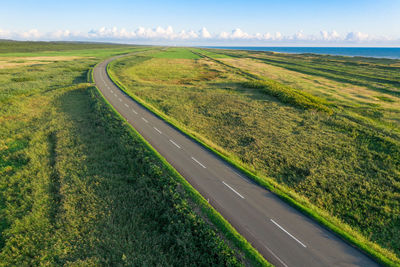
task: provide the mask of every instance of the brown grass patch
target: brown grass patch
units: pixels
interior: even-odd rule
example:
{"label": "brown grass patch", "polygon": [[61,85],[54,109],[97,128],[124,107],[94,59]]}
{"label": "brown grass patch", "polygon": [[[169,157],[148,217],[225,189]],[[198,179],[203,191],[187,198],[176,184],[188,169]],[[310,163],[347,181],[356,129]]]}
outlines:
{"label": "brown grass patch", "polygon": [[[301,73],[261,62],[251,59],[246,59],[224,58],[220,60],[249,72],[275,80],[291,86],[297,89],[303,90],[314,95],[343,103],[347,105],[354,105],[354,103],[363,104],[367,103],[378,104],[382,107],[387,108],[399,108],[397,101],[391,102],[385,102],[376,98],[377,92],[366,87],[332,81],[326,78]],[[391,98],[395,97],[382,93],[379,94]]]}
{"label": "brown grass patch", "polygon": [[138,82],[163,84],[166,85],[192,85],[209,81],[213,81],[218,78],[219,71],[213,69],[208,65],[206,65],[204,60],[179,59],[159,58],[153,58],[142,63],[123,70],[123,73],[131,77]]}
{"label": "brown grass patch", "polygon": [[64,61],[70,61],[83,58],[84,57],[72,56],[43,56],[39,57],[2,57],[0,60],[0,69],[13,68],[15,68],[27,66],[31,66],[37,64],[47,64],[55,62]]}

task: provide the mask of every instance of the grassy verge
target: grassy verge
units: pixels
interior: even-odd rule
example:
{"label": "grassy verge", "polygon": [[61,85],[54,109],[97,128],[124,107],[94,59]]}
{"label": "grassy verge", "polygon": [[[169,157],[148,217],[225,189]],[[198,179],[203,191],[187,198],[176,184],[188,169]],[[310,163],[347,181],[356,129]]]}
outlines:
{"label": "grassy verge", "polygon": [[[372,242],[358,232],[353,229],[342,220],[338,219],[322,209],[318,208],[310,203],[307,198],[295,193],[290,189],[283,185],[277,183],[275,179],[267,176],[249,164],[245,164],[235,156],[211,142],[200,134],[187,127],[187,123],[174,119],[164,113],[171,110],[171,103],[166,101],[165,105],[161,100],[154,101],[150,104],[141,97],[150,98],[140,90],[140,97],[124,86],[126,79],[123,84],[109,67],[109,74],[112,78],[126,93],[170,124],[201,144],[217,154],[234,166],[266,188],[276,193],[282,198],[292,205],[296,207],[333,231],[346,240],[355,245],[380,262],[387,265],[396,265],[399,261],[395,254]],[[377,144],[376,142],[387,142],[383,139],[376,139],[374,132],[368,133],[363,127],[358,128],[353,124],[348,121],[344,122],[339,118],[329,118],[327,121],[342,131],[353,131],[355,138],[361,137],[364,140],[375,140],[376,145],[381,144],[387,146],[382,143]],[[164,86],[168,91],[168,97],[174,97],[170,93],[177,89],[182,103],[182,96],[188,93],[193,100],[195,88],[188,87],[189,94],[186,89],[176,88],[168,89],[169,83]],[[152,95],[159,93],[146,83],[141,83],[136,80],[134,84],[137,87],[152,88]],[[297,167],[296,174],[302,174],[301,169]],[[229,117],[240,122],[240,117]],[[387,151],[396,157],[392,150]],[[201,88],[201,84],[199,85],[195,84],[196,88]],[[208,91],[201,91],[205,96]],[[111,67],[118,62],[112,62]],[[392,140],[386,144],[390,146]],[[213,126],[208,126],[208,129],[213,128]],[[230,94],[226,90],[224,94]],[[197,101],[203,101],[200,97]],[[208,114],[213,111],[207,110]],[[223,101],[220,97],[218,101]],[[163,108],[161,112],[159,106]],[[289,174],[284,174],[284,176],[289,176]],[[226,86],[227,82],[222,85]],[[318,118],[317,122],[322,119]],[[350,123],[350,125],[345,124]]]}
{"label": "grassy verge", "polygon": [[91,68],[87,71],[87,75],[86,79],[88,83],[92,83],[94,82],[93,75],[93,68]]}

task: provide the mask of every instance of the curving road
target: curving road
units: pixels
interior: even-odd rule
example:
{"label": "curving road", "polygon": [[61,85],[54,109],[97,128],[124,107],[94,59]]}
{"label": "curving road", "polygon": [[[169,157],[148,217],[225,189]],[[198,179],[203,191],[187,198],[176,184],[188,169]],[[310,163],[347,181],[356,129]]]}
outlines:
{"label": "curving road", "polygon": [[379,265],[361,252],[284,202],[275,195],[252,182],[222,160],[166,123],[122,92],[109,78],[106,71],[106,67],[115,57],[106,60],[97,66],[93,71],[95,83],[104,96],[127,121],[197,190],[207,199],[213,207],[217,210],[271,263],[277,266],[377,266]]}

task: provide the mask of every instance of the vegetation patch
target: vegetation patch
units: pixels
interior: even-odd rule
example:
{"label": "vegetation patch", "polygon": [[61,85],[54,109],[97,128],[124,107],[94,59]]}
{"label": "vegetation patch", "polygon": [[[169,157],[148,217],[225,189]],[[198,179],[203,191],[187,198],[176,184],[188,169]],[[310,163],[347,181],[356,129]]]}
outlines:
{"label": "vegetation patch", "polygon": [[267,94],[268,94],[277,98],[284,103],[290,104],[300,108],[309,109],[313,109],[326,112],[332,115],[333,110],[327,106],[328,104],[326,101],[310,94],[291,88],[280,83],[272,80],[263,80],[259,81],[255,80],[253,81],[244,82],[244,86],[250,88],[260,89]]}
{"label": "vegetation patch", "polygon": [[232,57],[228,55],[223,53],[216,53],[214,49],[214,51],[205,49],[194,49],[193,47],[192,51],[195,51],[207,56],[214,58],[230,58]]}
{"label": "vegetation patch", "polygon": [[378,99],[383,101],[386,102],[395,102],[395,100],[389,97],[385,96],[376,96],[377,99],[378,97]]}
{"label": "vegetation patch", "polygon": [[191,85],[199,81],[208,80],[213,80],[218,74],[217,72],[208,70],[200,61],[196,61],[185,59],[152,58],[150,58],[141,64],[129,66],[126,70],[128,74],[139,82],[156,83],[163,85],[174,85],[178,84],[187,85]]}
{"label": "vegetation patch", "polygon": [[330,80],[360,86],[365,86],[374,91],[393,95],[399,97],[400,93],[400,80],[398,73],[400,69],[397,65],[400,60],[365,58],[351,58],[336,56],[314,55],[310,54],[300,55],[277,53],[258,52],[230,51],[226,53],[232,56],[242,58],[250,58],[259,60],[271,65],[280,67],[300,73],[320,77],[326,78]]}
{"label": "vegetation patch", "polygon": [[87,50],[91,50],[92,52],[96,49],[103,50],[103,52],[108,49],[114,49],[117,47],[123,47],[129,49],[129,46],[125,45],[102,44],[94,43],[82,43],[60,42],[40,42],[34,41],[28,42],[18,41],[4,40],[0,40],[0,54],[23,53],[32,53],[54,51],[65,53],[66,51]]}
{"label": "vegetation patch", "polygon": [[169,48],[164,51],[159,52],[152,55],[153,57],[158,58],[162,58],[181,59],[198,59],[201,57],[193,53],[189,50],[187,49]]}
{"label": "vegetation patch", "polygon": [[[214,81],[199,81],[190,86],[180,84],[160,87],[150,82],[145,83],[125,72],[125,68],[134,58],[122,58],[111,63],[109,73],[128,93],[172,124],[181,129],[224,157],[259,183],[277,193],[283,198],[337,233],[366,251],[381,262],[390,265],[399,264],[400,243],[394,238],[399,230],[398,221],[400,210],[398,195],[400,160],[398,153],[400,146],[399,126],[394,121],[400,122],[397,102],[390,103],[390,107],[375,100],[370,101],[370,97],[376,95],[375,90],[365,87],[358,93],[367,100],[361,103],[348,96],[347,101],[337,101],[335,92],[343,93],[344,84],[337,81],[318,87],[308,87],[307,94],[288,83],[284,84],[282,99],[296,100],[296,96],[306,103],[304,107],[296,104],[282,105],[282,100],[264,91],[265,84],[256,90],[246,86],[254,75],[267,81],[272,80],[248,68],[242,71],[239,66],[230,67],[228,63],[204,57],[203,61],[220,72]],[[316,66],[323,64],[351,66],[365,72],[364,67],[381,68],[393,66],[397,63],[389,60],[359,60],[337,57],[324,60],[318,57],[312,64]],[[276,56],[269,53],[217,51],[241,58]],[[321,76],[298,72],[306,79],[321,81]],[[312,60],[307,56],[298,56],[294,59],[288,54],[288,60]],[[315,105],[321,105],[326,112],[316,112]],[[257,64],[260,69],[270,63]],[[325,89],[330,94],[329,98],[322,93]],[[384,89],[386,84],[375,84]],[[140,68],[141,62],[132,64]],[[273,90],[276,84],[271,82]],[[278,85],[283,84],[279,79]]]}
{"label": "vegetation patch", "polygon": [[[239,266],[246,263],[242,252],[233,250],[214,225],[205,221],[203,214],[164,162],[154,154],[141,137],[129,128],[121,118],[116,115],[87,80],[87,70],[102,59],[121,53],[120,47],[112,50],[93,49],[91,56],[73,61],[60,61],[38,66],[2,70],[0,93],[2,104],[0,108],[0,266],[72,265],[86,266],[199,265]],[[36,76],[36,80],[23,80],[32,71]],[[135,51],[135,47],[125,48],[125,52]],[[77,55],[83,51],[74,50]]]}
{"label": "vegetation patch", "polygon": [[48,64],[53,62],[64,61],[70,61],[79,59],[82,57],[66,56],[44,56],[42,57],[0,57],[0,69],[7,68],[13,68],[43,64]]}

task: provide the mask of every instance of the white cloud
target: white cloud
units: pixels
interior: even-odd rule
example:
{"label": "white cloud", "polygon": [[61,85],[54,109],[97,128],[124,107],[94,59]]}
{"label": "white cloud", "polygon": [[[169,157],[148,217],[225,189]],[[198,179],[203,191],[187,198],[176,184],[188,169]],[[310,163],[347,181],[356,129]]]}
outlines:
{"label": "white cloud", "polygon": [[279,32],[272,34],[268,32],[251,34],[239,28],[234,29],[230,32],[223,31],[219,33],[211,33],[204,27],[197,31],[191,29],[176,31],[170,26],[165,28],[159,26],[154,28],[139,27],[133,30],[129,30],[124,28],[120,29],[116,27],[109,28],[103,27],[85,32],[67,30],[61,30],[45,33],[35,29],[20,32],[0,29],[0,38],[5,39],[28,40],[43,40],[96,41],[109,41],[133,43],[157,43],[168,42],[185,44],[186,43],[242,44],[268,45],[281,44],[301,44],[305,45],[310,44],[345,44],[385,44],[400,45],[400,40],[396,40],[385,37],[378,37],[359,32],[350,32],[343,34],[339,34],[336,30],[331,31],[321,30],[317,35],[307,34],[301,31],[291,35],[285,35]]}
{"label": "white cloud", "polygon": [[5,39],[10,39],[13,37],[11,37],[12,35],[10,31],[0,29],[0,38]]}
{"label": "white cloud", "polygon": [[295,34],[294,33],[293,39],[296,40],[306,40],[307,38],[304,34],[302,30],[300,31]]}
{"label": "white cloud", "polygon": [[185,30],[181,30],[177,35],[177,39],[185,40],[190,39],[194,39],[198,38],[198,34],[196,33],[192,30],[191,30],[187,32]]}
{"label": "white cloud", "polygon": [[368,40],[370,38],[368,34],[366,34],[359,32],[350,32],[346,35],[345,39],[346,41],[355,42],[360,42]]}
{"label": "white cloud", "polygon": [[334,30],[330,32],[326,31],[327,30],[324,30],[320,31],[320,33],[322,40],[327,41],[339,40],[340,39],[340,35]]}
{"label": "white cloud", "polygon": [[51,33],[51,36],[57,39],[60,39],[69,38],[71,34],[72,33],[68,30],[58,30],[56,31]]}
{"label": "white cloud", "polygon": [[282,40],[283,37],[281,33],[280,32],[276,32],[274,40]]}
{"label": "white cloud", "polygon": [[190,38],[194,39],[199,37],[198,34],[197,34],[192,30],[190,30],[187,34],[188,38]]}
{"label": "white cloud", "polygon": [[234,30],[233,29],[231,36],[232,39],[247,39],[249,38],[249,34],[246,34],[248,33],[242,31],[242,30],[238,28]]}
{"label": "white cloud", "polygon": [[268,32],[264,34],[263,33],[262,39],[267,40],[271,40],[272,39],[272,35]]}
{"label": "white cloud", "polygon": [[229,34],[226,32],[222,32],[219,34],[219,38],[222,39],[228,39],[229,38]]}
{"label": "white cloud", "polygon": [[38,39],[43,36],[42,35],[37,29],[31,29],[31,30],[23,32],[20,34],[22,38],[29,39],[34,39],[32,40]]}
{"label": "white cloud", "polygon": [[206,38],[210,38],[212,37],[211,35],[205,27],[203,27],[199,32],[200,37],[204,38],[208,39]]}

